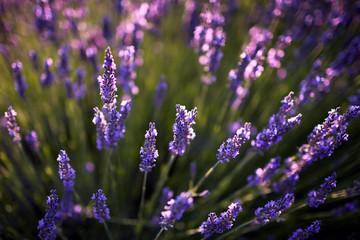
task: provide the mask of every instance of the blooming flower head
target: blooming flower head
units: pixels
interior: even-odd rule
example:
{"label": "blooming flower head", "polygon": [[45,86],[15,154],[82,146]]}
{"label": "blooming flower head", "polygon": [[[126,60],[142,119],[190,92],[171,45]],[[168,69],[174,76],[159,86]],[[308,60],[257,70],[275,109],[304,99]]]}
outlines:
{"label": "blooming flower head", "polygon": [[336,174],[335,171],[332,175],[326,178],[325,179],[325,183],[324,183],[320,185],[320,189],[318,191],[314,191],[314,190],[308,193],[308,197],[307,201],[310,207],[316,207],[316,208],[325,201],[327,195],[331,190],[334,187],[336,187]]}
{"label": "blooming flower head", "polygon": [[40,81],[43,87],[49,87],[55,80],[55,75],[51,70],[53,62],[54,61],[50,58],[45,58],[43,66],[44,66],[44,70],[45,72],[41,74],[40,79]]}
{"label": "blooming flower head", "polygon": [[106,127],[107,123],[105,119],[104,115],[96,106],[94,109],[95,114],[94,115],[93,122],[96,126],[97,136],[97,147],[99,150],[106,146],[106,141],[105,137],[106,133]]}
{"label": "blooming flower head", "polygon": [[176,199],[172,199],[168,201],[166,206],[164,207],[164,211],[161,212],[160,222],[160,226],[166,230],[171,227],[172,227],[176,220],[179,220],[187,209],[193,205],[193,199],[190,192],[182,192],[181,194],[176,197]]}
{"label": "blooming flower head", "polygon": [[235,158],[239,153],[239,149],[246,141],[250,139],[251,128],[251,124],[250,123],[246,123],[245,122],[244,127],[239,128],[233,138],[226,139],[228,140],[222,144],[218,150],[217,159],[219,161],[222,163],[229,162],[231,158]]}
{"label": "blooming flower head", "polygon": [[317,220],[316,220],[309,226],[305,229],[298,229],[294,232],[293,232],[292,236],[289,237],[288,240],[304,240],[314,235],[314,234],[319,232],[321,224],[321,221]]}
{"label": "blooming flower head", "polygon": [[119,70],[119,81],[122,86],[125,93],[130,94],[136,95],[138,92],[138,87],[135,85],[134,80],[136,76],[135,67],[135,50],[134,46],[129,46],[125,47],[119,51],[119,57],[121,58],[121,62]]}
{"label": "blooming flower head", "polygon": [[250,175],[247,179],[249,183],[249,185],[256,186],[263,185],[269,182],[270,178],[276,173],[279,171],[280,163],[280,157],[278,157],[270,159],[270,161],[264,168],[264,169],[259,168],[256,170],[254,175]]}
{"label": "blooming flower head", "polygon": [[38,227],[39,233],[38,235],[40,239],[45,240],[54,240],[56,237],[57,232],[56,227],[56,226],[58,219],[57,213],[59,206],[58,201],[58,197],[56,194],[56,190],[51,190],[51,194],[48,198],[47,203],[46,213],[43,219],[40,220],[39,223]]}
{"label": "blooming flower head", "polygon": [[15,89],[21,99],[24,99],[25,97],[25,92],[27,88],[27,84],[24,77],[22,73],[23,67],[21,62],[17,60],[17,61],[12,64],[13,75],[15,82]]}
{"label": "blooming flower head", "polygon": [[255,211],[256,219],[264,225],[270,221],[270,219],[274,218],[278,216],[286,209],[291,206],[291,205],[294,201],[294,194],[290,193],[291,194],[287,194],[282,198],[276,201],[271,201],[267,203],[264,207],[265,208],[260,207]]}
{"label": "blooming flower head", "polygon": [[9,106],[8,110],[9,111],[5,112],[6,126],[9,136],[12,137],[14,143],[19,143],[21,140],[20,132],[20,128],[16,123],[16,118],[17,112],[11,107],[13,106]]}
{"label": "blooming flower head", "polygon": [[33,151],[37,151],[39,149],[39,145],[38,138],[36,131],[32,130],[34,131],[30,131],[26,134],[25,139],[27,143],[28,143],[30,147]]}
{"label": "blooming flower head", "polygon": [[98,219],[100,223],[103,223],[105,219],[110,219],[109,211],[109,207],[108,209],[107,206],[105,202],[107,200],[101,189],[99,189],[97,193],[94,193],[91,199],[94,200],[94,204],[93,213],[96,219]]}
{"label": "blooming flower head", "polygon": [[75,170],[69,165],[70,160],[64,150],[60,150],[60,153],[57,159],[57,160],[59,163],[59,171],[60,179],[63,180],[63,183],[66,189],[70,189],[70,191],[74,184],[75,174]]}
{"label": "blooming flower head", "polygon": [[235,221],[238,214],[238,213],[242,211],[242,207],[240,206],[239,202],[235,202],[233,203],[232,203],[228,206],[228,210],[222,213],[220,217],[219,217],[214,213],[210,213],[208,218],[207,221],[203,222],[201,226],[200,227],[201,234],[203,234],[206,238],[211,236],[215,233],[221,233],[225,231],[225,230],[229,230],[232,226],[234,221]]}
{"label": "blooming flower head", "polygon": [[273,144],[277,144],[282,138],[282,136],[292,129],[295,125],[300,123],[301,113],[294,117],[287,119],[287,116],[292,114],[291,110],[292,111],[294,106],[294,102],[292,98],[294,93],[290,91],[289,95],[284,98],[281,102],[283,105],[278,113],[271,116],[267,128],[265,128],[257,135],[256,140],[253,140],[251,144],[256,151],[266,151]]}
{"label": "blooming flower head", "polygon": [[170,151],[175,155],[183,155],[186,149],[186,145],[190,144],[190,140],[193,140],[195,136],[195,133],[191,125],[196,124],[194,120],[197,114],[197,109],[196,107],[192,110],[189,113],[184,106],[177,104],[176,107],[176,111],[177,111],[175,123],[173,126],[174,138],[174,140],[169,143],[169,151]]}
{"label": "blooming flower head", "polygon": [[68,52],[69,49],[67,45],[62,45],[58,52],[60,59],[58,65],[58,72],[60,77],[63,78],[67,77],[69,75],[70,71],[70,66]]}
{"label": "blooming flower head", "polygon": [[159,155],[155,145],[156,143],[157,130],[155,128],[155,123],[150,122],[152,123],[149,123],[149,130],[146,131],[145,138],[145,142],[144,147],[141,147],[140,152],[140,156],[142,160],[139,167],[141,172],[150,172],[153,166],[154,168],[156,159]]}
{"label": "blooming flower head", "polygon": [[154,101],[154,105],[156,108],[160,108],[162,105],[164,100],[165,94],[165,92],[167,88],[167,84],[164,76],[162,76],[157,86],[156,87]]}

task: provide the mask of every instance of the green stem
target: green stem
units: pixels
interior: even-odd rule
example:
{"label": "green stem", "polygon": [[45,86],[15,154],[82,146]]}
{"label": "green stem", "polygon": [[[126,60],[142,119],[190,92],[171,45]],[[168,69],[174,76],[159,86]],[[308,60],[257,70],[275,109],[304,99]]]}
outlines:
{"label": "green stem", "polygon": [[164,228],[161,228],[161,229],[156,236],[154,240],[158,240],[158,239],[164,230]]}
{"label": "green stem", "polygon": [[141,234],[141,231],[144,224],[144,218],[143,220],[144,212],[144,202],[146,190],[147,174],[147,172],[145,172],[144,175],[141,194],[141,199],[139,208],[138,213],[138,222],[136,227],[135,230],[137,237],[136,235],[136,239],[140,239],[139,238]]}
{"label": "green stem", "polygon": [[255,219],[252,219],[232,229],[232,230],[225,233],[221,235],[217,238],[216,239],[218,240],[223,239],[228,236],[244,227],[249,225],[255,221],[257,219],[253,218]]}
{"label": "green stem", "polygon": [[104,220],[104,225],[106,233],[109,239],[110,240],[112,240],[112,236],[111,235],[108,227],[106,222]]}
{"label": "green stem", "polygon": [[213,166],[214,167],[211,167],[199,181],[193,189],[190,189],[195,193],[205,180],[214,170],[219,164],[221,162],[217,161]]}
{"label": "green stem", "polygon": [[[112,156],[114,151],[112,150],[111,149],[109,154],[109,150],[106,150],[106,154],[107,162],[105,168],[104,177],[103,175],[102,185],[104,189],[104,190],[106,193],[108,189],[108,185],[106,183],[107,176],[110,168]],[[111,177],[112,179],[112,176]]]}

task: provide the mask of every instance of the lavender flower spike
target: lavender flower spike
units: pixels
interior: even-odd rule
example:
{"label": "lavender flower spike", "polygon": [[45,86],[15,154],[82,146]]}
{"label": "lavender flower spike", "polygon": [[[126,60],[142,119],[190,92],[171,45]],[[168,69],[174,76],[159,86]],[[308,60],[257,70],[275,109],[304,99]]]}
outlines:
{"label": "lavender flower spike", "polygon": [[320,189],[318,191],[314,191],[314,190],[308,193],[308,197],[307,201],[310,207],[316,207],[316,208],[325,201],[327,195],[331,190],[334,187],[336,187],[336,174],[335,171],[332,175],[326,178],[325,179],[325,183],[324,183],[320,185]]}
{"label": "lavender flower spike", "polygon": [[27,84],[23,75],[22,74],[23,67],[21,62],[17,60],[17,61],[12,64],[13,74],[13,75],[15,82],[15,89],[21,99],[24,99],[25,97],[25,92],[27,88]]}
{"label": "lavender flower spike", "polygon": [[228,140],[222,144],[218,150],[217,159],[219,161],[222,163],[229,162],[231,158],[235,158],[239,153],[239,149],[246,141],[250,139],[250,133],[251,125],[250,123],[246,123],[245,122],[244,127],[239,128],[233,138],[226,139]]}
{"label": "lavender flower spike", "polygon": [[175,155],[183,155],[186,149],[186,145],[190,144],[190,140],[193,140],[195,136],[195,133],[191,125],[196,124],[194,120],[197,114],[197,109],[196,107],[192,110],[189,113],[184,106],[177,104],[176,107],[176,111],[177,111],[175,123],[173,126],[174,138],[174,140],[169,143],[169,151],[170,151]]}
{"label": "lavender flower spike", "polygon": [[267,128],[264,128],[257,136],[255,141],[254,139],[251,143],[255,151],[266,151],[271,145],[276,144],[281,140],[283,135],[290,131],[295,125],[300,123],[301,116],[300,112],[297,116],[287,119],[287,115],[292,115],[294,105],[294,101],[292,98],[295,93],[291,92],[280,102],[284,104],[283,105],[278,113],[271,116]]}
{"label": "lavender flower spike", "polygon": [[210,213],[208,218],[207,221],[203,222],[201,226],[200,227],[201,234],[203,234],[206,238],[211,236],[215,233],[221,233],[225,231],[225,230],[229,230],[232,226],[234,221],[235,221],[238,214],[242,211],[242,207],[240,206],[239,202],[235,202],[230,204],[227,211],[222,213],[220,217],[217,217],[215,213]]}
{"label": "lavender flower spike", "polygon": [[110,111],[116,108],[116,96],[117,98],[116,91],[117,91],[115,73],[116,65],[115,63],[109,47],[105,50],[105,57],[103,67],[105,70],[103,76],[104,77],[98,76],[98,80],[100,87],[100,92],[101,98],[104,103],[104,108],[108,111]]}
{"label": "lavender flower spike", "polygon": [[157,131],[155,128],[155,123],[150,122],[149,125],[149,130],[146,131],[145,138],[145,142],[144,147],[141,147],[140,151],[140,155],[142,159],[142,162],[139,167],[141,172],[150,172],[151,170],[155,165],[156,158],[159,156],[158,152],[155,147],[156,141]]}
{"label": "lavender flower spike", "polygon": [[316,220],[309,226],[304,230],[302,229],[298,229],[294,232],[293,232],[292,236],[289,237],[288,240],[304,240],[314,235],[314,234],[319,232],[321,224],[321,221],[317,220]]}
{"label": "lavender flower spike", "polygon": [[56,237],[57,232],[56,227],[57,222],[58,218],[57,213],[59,206],[58,201],[58,197],[56,194],[56,190],[51,190],[51,194],[48,198],[47,203],[48,205],[46,209],[46,213],[43,219],[42,218],[39,222],[38,228],[39,232],[38,237],[43,240],[54,240]]}
{"label": "lavender flower spike", "polygon": [[277,157],[275,158],[270,159],[270,162],[263,168],[265,169],[258,168],[255,173],[254,175],[250,175],[247,179],[249,183],[249,185],[254,186],[264,185],[268,183],[269,182],[271,177],[279,171],[281,157]]}
{"label": "lavender flower spike", "polygon": [[36,131],[32,130],[33,131],[28,132],[25,137],[26,142],[28,143],[32,151],[37,151],[39,149],[39,145],[38,138]]}
{"label": "lavender flower spike", "polygon": [[55,74],[51,72],[51,67],[53,63],[53,60],[50,58],[45,58],[43,66],[44,66],[44,70],[45,72],[41,74],[40,79],[40,81],[43,87],[48,87],[54,82],[55,78]]}
{"label": "lavender flower spike", "polygon": [[179,220],[187,209],[193,205],[193,199],[190,192],[182,192],[181,194],[176,197],[176,199],[172,199],[168,201],[166,206],[164,207],[164,211],[161,212],[160,222],[160,226],[164,229],[166,230],[170,227],[172,227],[176,220]]}
{"label": "lavender flower spike", "polygon": [[19,143],[21,140],[20,133],[20,128],[16,123],[16,117],[17,113],[10,105],[7,112],[5,112],[6,126],[9,136],[12,137],[14,143]]}
{"label": "lavender flower spike", "polygon": [[70,166],[69,162],[70,160],[64,150],[60,150],[60,153],[57,159],[57,160],[59,163],[59,171],[60,179],[63,180],[63,183],[66,189],[67,190],[71,190],[74,184],[75,174],[75,173],[74,169]]}
{"label": "lavender flower spike", "polygon": [[97,193],[93,194],[93,195],[91,199],[94,200],[94,204],[93,213],[96,219],[98,219],[100,223],[103,223],[105,219],[110,219],[109,211],[109,207],[108,209],[107,206],[105,202],[107,200],[103,193],[103,192],[100,188]]}
{"label": "lavender flower spike", "polygon": [[105,147],[106,145],[106,141],[105,137],[106,131],[106,126],[107,124],[103,113],[96,107],[94,109],[95,114],[94,115],[93,122],[96,126],[97,136],[97,147],[99,150]]}
{"label": "lavender flower spike", "polygon": [[264,225],[270,221],[270,219],[274,218],[278,216],[282,213],[282,211],[291,206],[291,205],[294,201],[294,194],[290,193],[291,194],[287,194],[282,198],[276,201],[271,201],[267,203],[264,207],[265,208],[260,207],[255,211],[256,219]]}

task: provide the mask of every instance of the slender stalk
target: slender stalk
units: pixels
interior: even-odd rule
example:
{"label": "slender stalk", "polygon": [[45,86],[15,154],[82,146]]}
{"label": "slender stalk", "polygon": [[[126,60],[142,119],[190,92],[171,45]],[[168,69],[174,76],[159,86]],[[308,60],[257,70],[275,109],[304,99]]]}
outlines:
{"label": "slender stalk", "polygon": [[160,236],[164,230],[164,228],[161,228],[161,229],[156,236],[154,240],[158,240]]}
{"label": "slender stalk", "polygon": [[108,185],[106,183],[107,176],[110,168],[111,162],[111,161],[113,154],[114,151],[112,150],[109,151],[111,151],[110,154],[108,149],[107,151],[106,149],[106,154],[107,162],[105,168],[104,174],[102,182],[102,186],[103,186],[105,192],[107,192],[108,188]]}
{"label": "slender stalk", "polygon": [[240,225],[225,233],[216,238],[218,240],[223,239],[228,236],[244,227],[245,227],[251,224],[256,221],[255,217],[254,219],[252,219]]}
{"label": "slender stalk", "polygon": [[109,240],[113,240],[108,227],[106,221],[104,221],[104,225],[106,233],[109,239]]}
{"label": "slender stalk", "polygon": [[213,166],[214,167],[211,167],[199,181],[193,189],[190,189],[195,193],[202,184],[214,170],[219,164],[221,162],[217,161]]}
{"label": "slender stalk", "polygon": [[147,175],[147,171],[146,173],[145,171],[144,176],[142,187],[141,198],[139,210],[138,214],[138,218],[141,220],[143,218],[144,202],[146,189]]}

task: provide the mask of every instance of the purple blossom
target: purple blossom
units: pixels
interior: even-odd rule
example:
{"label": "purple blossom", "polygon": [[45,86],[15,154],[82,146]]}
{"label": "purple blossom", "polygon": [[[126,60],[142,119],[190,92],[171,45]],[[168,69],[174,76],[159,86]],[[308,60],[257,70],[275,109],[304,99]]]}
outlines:
{"label": "purple blossom", "polygon": [[76,81],[72,86],[73,95],[75,99],[80,99],[84,98],[86,90],[86,86],[84,82],[84,78],[86,74],[85,70],[81,68],[78,68],[75,73],[76,77]]}
{"label": "purple blossom", "polygon": [[43,87],[48,87],[53,83],[55,79],[55,75],[51,70],[53,62],[54,61],[50,58],[46,58],[43,65],[44,67],[44,73],[42,73],[40,77],[40,81]]}
{"label": "purple blossom", "polygon": [[231,158],[235,158],[239,153],[239,149],[246,141],[250,139],[251,128],[251,124],[250,123],[246,123],[245,122],[244,127],[239,128],[233,138],[228,138],[225,143],[224,141],[218,150],[218,152],[216,156],[218,161],[221,163],[229,162]]}
{"label": "purple blossom", "polygon": [[128,94],[132,94],[135,95],[138,93],[138,87],[135,85],[134,80],[136,76],[135,67],[135,50],[134,46],[127,46],[119,51],[119,57],[121,58],[121,62],[119,70],[119,82],[123,88],[124,92]]}
{"label": "purple blossom", "polygon": [[13,75],[15,82],[15,89],[21,99],[25,99],[25,92],[27,88],[27,84],[23,75],[22,74],[23,67],[21,62],[17,60],[12,65]]}
{"label": "purple blossom", "polygon": [[55,10],[50,3],[52,1],[44,0],[38,0],[38,5],[37,5],[33,8],[34,18],[34,24],[38,32],[46,39],[48,39],[54,41],[56,40],[56,22],[57,14]]}
{"label": "purple blossom", "polygon": [[29,131],[25,136],[25,139],[26,141],[29,145],[31,150],[34,151],[38,151],[39,147],[38,137],[36,131],[32,130],[33,131]]}
{"label": "purple blossom", "polygon": [[349,103],[352,105],[360,105],[360,89],[358,89],[356,95],[353,95],[348,98]]}
{"label": "purple blossom", "polygon": [[304,240],[314,235],[314,234],[319,232],[321,224],[321,221],[317,220],[316,220],[309,226],[305,229],[298,229],[294,232],[293,232],[292,236],[289,237],[288,240]]}
{"label": "purple blossom", "polygon": [[256,170],[254,175],[249,175],[247,179],[250,186],[257,186],[264,185],[268,183],[269,183],[271,177],[279,171],[281,157],[277,157],[275,158],[270,159],[269,163],[264,167],[264,169],[259,168]]}
{"label": "purple blossom", "polygon": [[162,76],[155,90],[154,105],[156,108],[160,108],[162,106],[165,96],[165,92],[167,88],[167,84],[164,76]]}
{"label": "purple blossom", "polygon": [[267,128],[264,128],[257,136],[255,141],[254,139],[251,143],[255,151],[266,151],[271,145],[276,144],[282,139],[282,136],[292,129],[295,125],[300,123],[301,116],[300,112],[297,116],[291,117],[287,119],[287,116],[292,114],[294,106],[294,101],[292,98],[294,93],[290,91],[289,95],[284,98],[281,102],[283,105],[278,113],[271,116]]}
{"label": "purple blossom", "polygon": [[314,190],[308,193],[308,197],[307,202],[308,203],[310,207],[316,207],[316,208],[325,201],[327,195],[331,190],[334,187],[336,187],[336,175],[335,171],[332,175],[326,178],[325,179],[325,183],[324,183],[320,185],[320,189],[318,191],[314,191]]}
{"label": "purple blossom", "polygon": [[360,106],[350,106],[348,110],[344,115],[340,115],[340,108],[333,109],[329,111],[329,115],[322,124],[317,125],[312,132],[308,137],[308,143],[303,145],[299,148],[298,155],[300,159],[300,168],[306,165],[308,165],[317,160],[332,155],[333,151],[338,147],[345,141],[347,141],[348,137],[346,130],[349,121],[356,117],[360,114]]}
{"label": "purple blossom", "polygon": [[112,27],[110,21],[110,17],[108,16],[104,16],[102,19],[102,34],[105,39],[109,41],[111,40],[113,34],[112,31]]}
{"label": "purple blossom", "polygon": [[237,69],[233,69],[229,71],[229,75],[228,77],[230,82],[229,87],[229,89],[235,93],[237,92],[238,87],[242,86],[243,81],[244,77],[245,70],[247,66],[250,62],[251,60],[249,55],[244,52],[240,55],[240,60],[238,64],[238,68]]}
{"label": "purple blossom", "polygon": [[264,207],[265,208],[259,207],[255,212],[256,218],[258,222],[262,222],[263,226],[264,225],[270,221],[270,219],[274,218],[278,216],[291,205],[294,201],[294,194],[290,193],[291,194],[287,194],[282,198],[276,201],[271,201],[267,203]]}
{"label": "purple blossom", "polygon": [[234,220],[235,221],[238,214],[242,211],[242,207],[240,206],[239,202],[233,202],[235,203],[231,203],[228,207],[228,209],[226,212],[222,212],[220,217],[219,217],[214,213],[210,213],[208,218],[207,221],[203,222],[201,226],[200,227],[201,234],[202,234],[207,238],[211,236],[215,233],[222,233],[226,230],[229,230],[233,225]]}
{"label": "purple blossom", "polygon": [[16,143],[20,143],[21,139],[20,133],[20,127],[17,125],[15,116],[16,118],[17,112],[11,107],[13,106],[9,106],[8,111],[4,113],[6,114],[4,116],[6,120],[6,126],[9,136],[12,137],[13,142]]}
{"label": "purple blossom", "polygon": [[172,228],[175,221],[181,219],[181,218],[183,214],[187,209],[193,205],[193,199],[190,192],[182,192],[181,194],[176,197],[176,199],[173,199],[169,200],[161,213],[160,222],[160,226],[166,230],[168,230],[168,228]]}
{"label": "purple blossom", "polygon": [[94,109],[95,114],[94,115],[93,122],[96,126],[97,136],[97,147],[99,150],[103,148],[107,145],[105,137],[106,135],[106,131],[107,123],[105,119],[104,115],[96,106]]}
{"label": "purple blossom", "polygon": [[43,240],[53,240],[56,238],[57,232],[56,226],[58,219],[57,213],[59,206],[58,201],[58,197],[56,194],[56,190],[51,190],[51,194],[52,195],[48,196],[47,203],[46,213],[43,219],[42,218],[39,222],[38,228],[39,232],[38,237]]}
{"label": "purple blossom", "polygon": [[99,220],[100,223],[104,223],[105,218],[106,219],[110,219],[110,215],[109,208],[107,208],[107,206],[105,202],[107,200],[101,189],[99,189],[97,193],[94,193],[91,199],[92,200],[94,200],[94,204],[93,213],[95,218]]}
{"label": "purple blossom", "polygon": [[37,71],[39,70],[38,57],[38,55],[36,51],[35,50],[31,50],[29,53],[29,57],[32,63],[33,68]]}
{"label": "purple blossom", "polygon": [[189,113],[184,106],[177,104],[176,107],[176,111],[177,111],[175,123],[173,126],[174,138],[174,140],[169,143],[169,151],[170,151],[175,155],[183,155],[186,149],[186,145],[190,145],[190,140],[193,140],[195,136],[195,133],[191,125],[196,124],[194,120],[197,114],[197,109],[196,107],[192,110]]}
{"label": "purple blossom", "polygon": [[348,213],[353,212],[357,210],[356,207],[359,201],[358,199],[353,200],[355,201],[348,202],[343,205],[339,207],[334,209],[331,211],[332,215],[336,216],[340,216]]}
{"label": "purple blossom", "polygon": [[62,219],[66,219],[68,217],[72,217],[74,212],[74,205],[72,197],[72,189],[66,188],[64,192],[63,198],[61,202],[60,203]]}
{"label": "purple blossom", "polygon": [[153,166],[154,168],[156,160],[156,159],[159,155],[155,145],[156,143],[156,137],[158,133],[155,127],[155,123],[151,122],[149,124],[149,130],[146,131],[145,138],[145,142],[144,147],[141,147],[140,152],[140,156],[142,160],[142,161],[139,166],[140,171],[145,172],[150,172]]}
{"label": "purple blossom", "polygon": [[68,50],[69,50],[67,45],[63,45],[59,50],[58,53],[60,57],[60,59],[58,65],[58,73],[60,77],[60,78],[64,78],[68,76],[70,72],[70,65],[69,61]]}
{"label": "purple blossom", "polygon": [[94,46],[87,48],[86,51],[86,56],[88,60],[93,68],[93,70],[95,74],[99,72],[99,67],[97,63],[97,52],[98,52],[96,47]]}
{"label": "purple blossom", "polygon": [[70,160],[64,150],[60,150],[60,154],[58,156],[57,160],[59,163],[59,175],[61,180],[63,180],[63,183],[65,187],[67,190],[71,190],[74,184],[75,174],[75,172],[73,168],[69,165]]}

